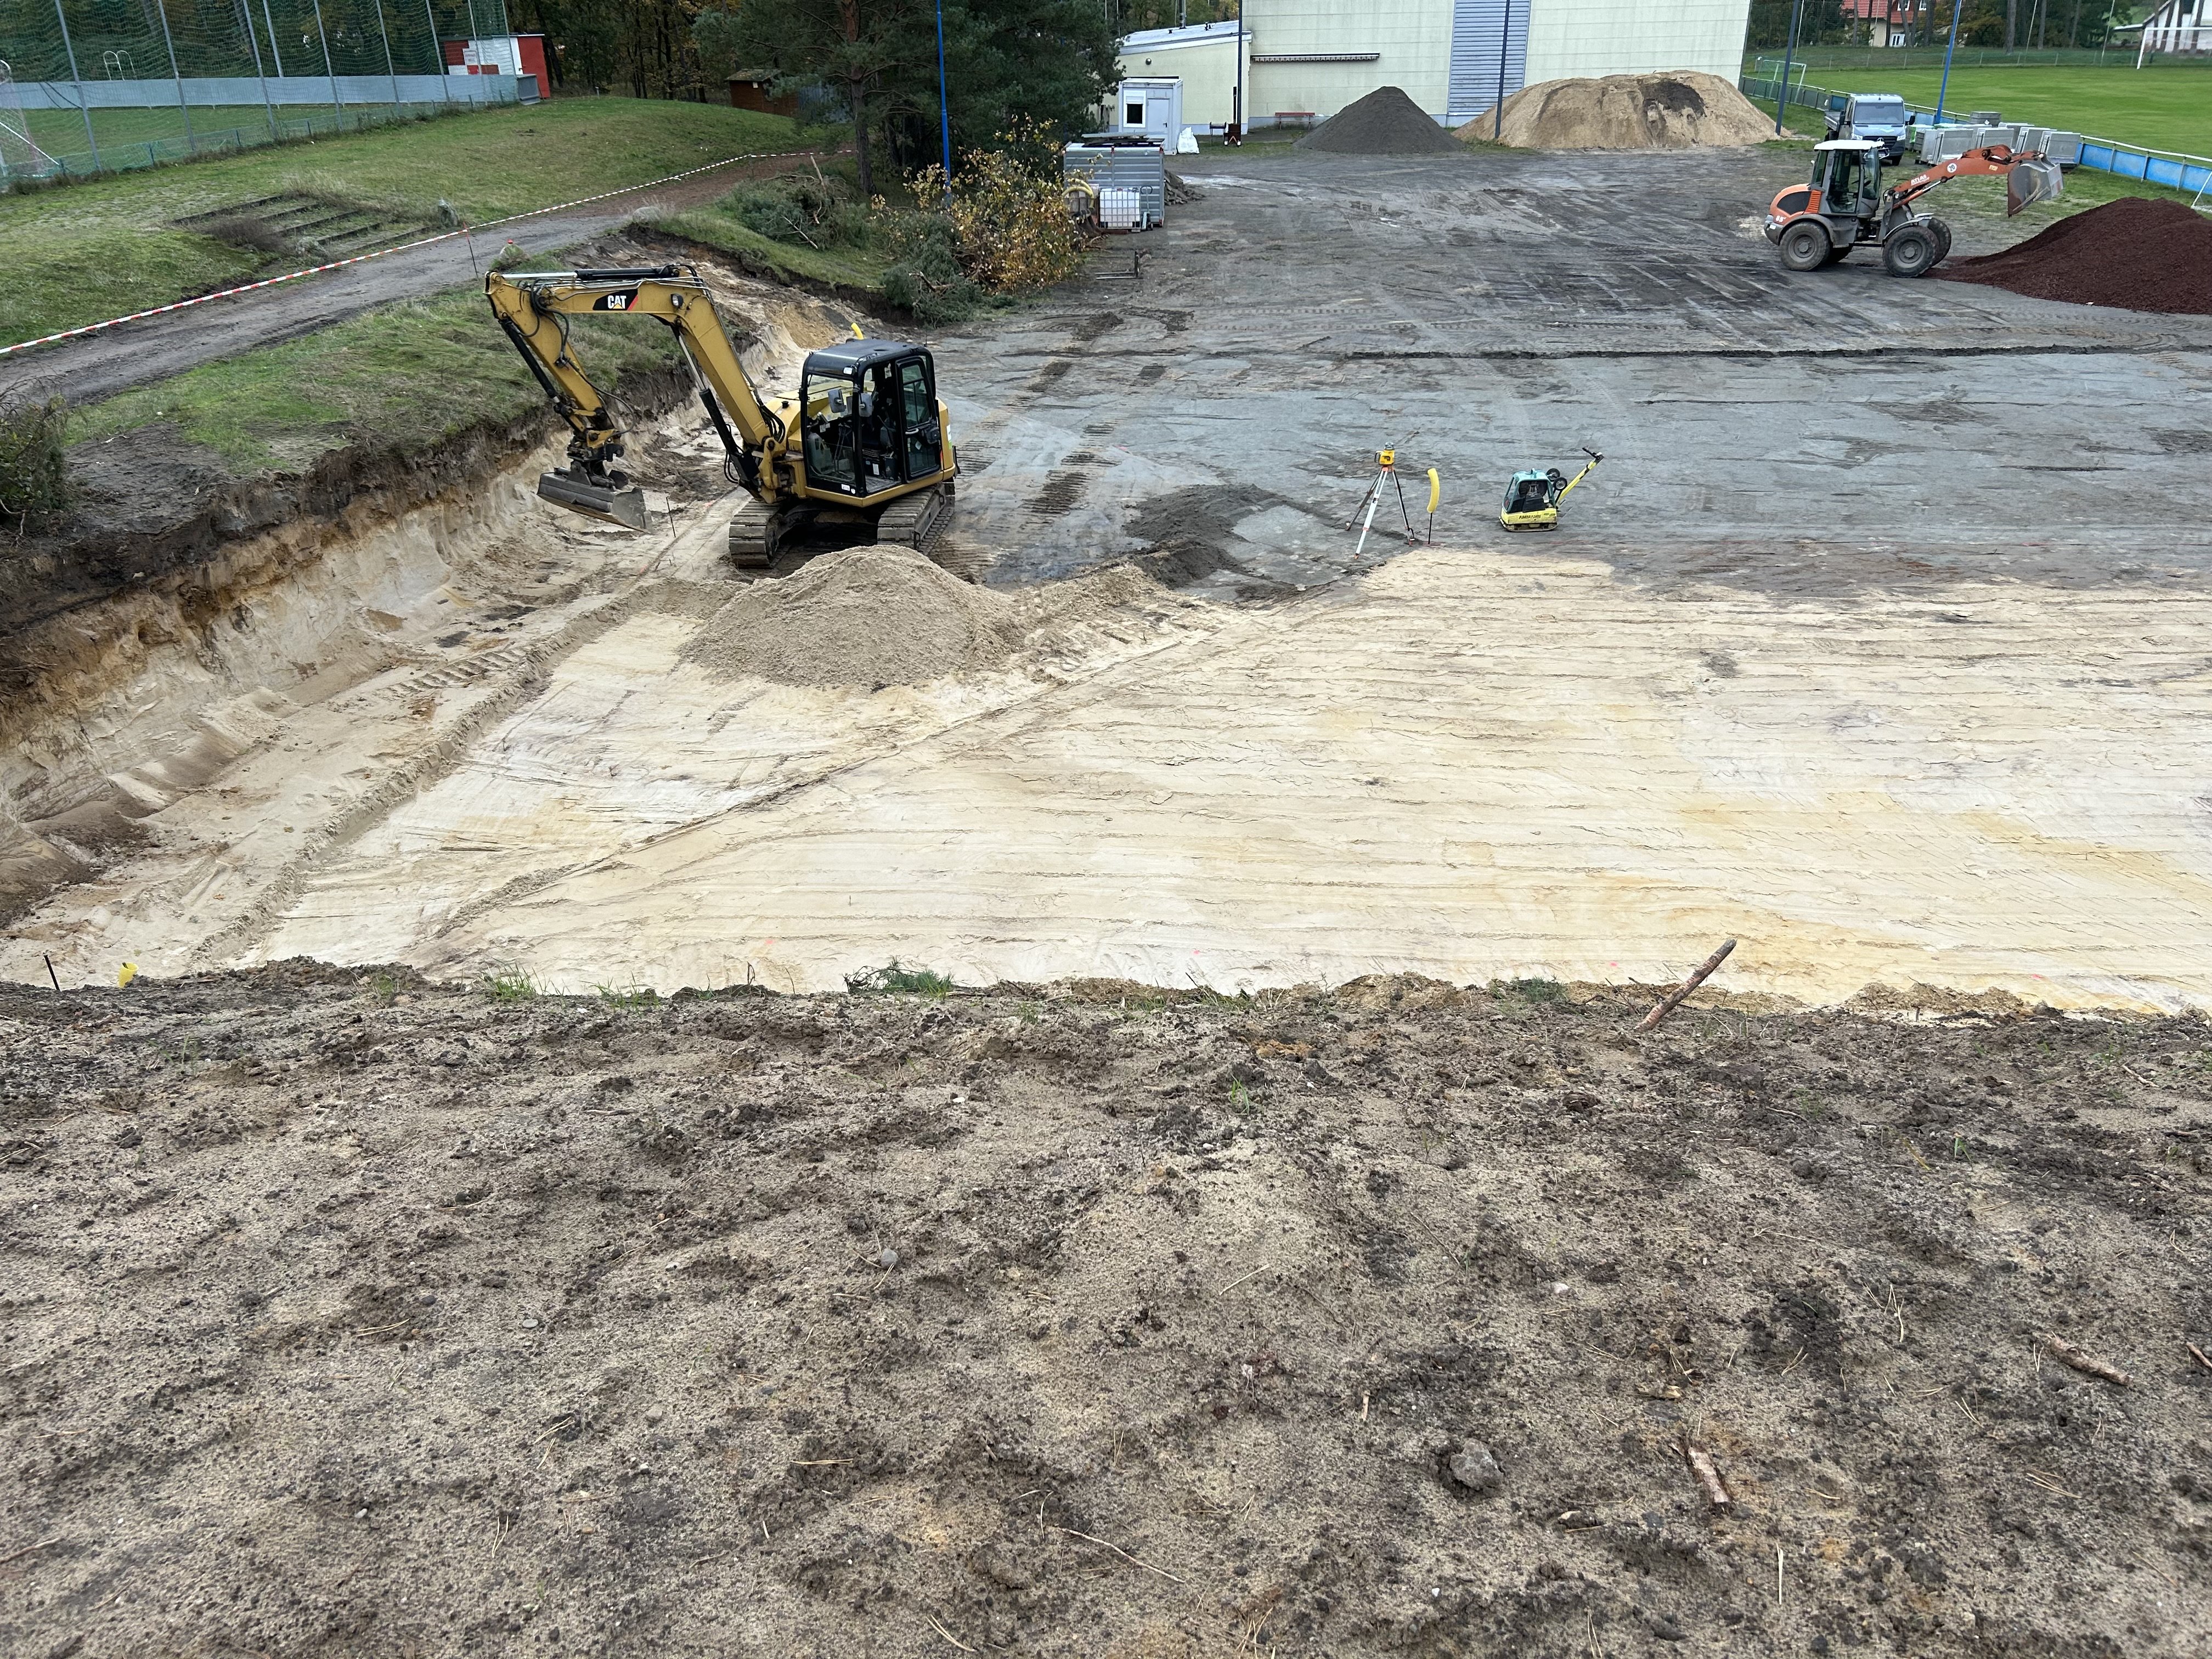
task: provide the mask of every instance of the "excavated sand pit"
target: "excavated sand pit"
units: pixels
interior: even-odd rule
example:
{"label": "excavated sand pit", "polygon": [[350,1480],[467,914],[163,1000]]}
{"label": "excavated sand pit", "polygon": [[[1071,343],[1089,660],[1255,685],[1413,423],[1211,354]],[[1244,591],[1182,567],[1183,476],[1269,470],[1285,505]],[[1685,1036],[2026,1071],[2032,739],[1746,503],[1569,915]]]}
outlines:
{"label": "excavated sand pit", "polygon": [[1708,73],[1685,71],[1543,82],[1506,97],[1501,136],[1496,110],[1487,110],[1455,130],[1460,139],[1498,140],[1513,147],[1559,149],[1671,149],[1754,145],[1773,137],[1772,122],[1728,82]]}
{"label": "excavated sand pit", "polygon": [[[2005,1654],[2181,1659],[2212,1640],[2203,1584],[2212,1535],[2209,1351],[2207,1031],[2199,1019],[2118,1024],[1999,1014],[1925,1022],[1683,1009],[1654,1037],[1632,1034],[1646,1000],[1393,979],[1240,1001],[1099,982],[953,996],[544,1000],[298,965],[78,995],[0,994],[0,1215],[7,1229],[0,1650],[85,1659],[164,1654],[897,1656],[972,1651],[1215,1659],[1234,1655]],[[1709,1456],[1730,1502],[1712,1508],[1685,1461],[1685,1443]],[[2050,1338],[2126,1373],[2124,1385],[2062,1363]]]}

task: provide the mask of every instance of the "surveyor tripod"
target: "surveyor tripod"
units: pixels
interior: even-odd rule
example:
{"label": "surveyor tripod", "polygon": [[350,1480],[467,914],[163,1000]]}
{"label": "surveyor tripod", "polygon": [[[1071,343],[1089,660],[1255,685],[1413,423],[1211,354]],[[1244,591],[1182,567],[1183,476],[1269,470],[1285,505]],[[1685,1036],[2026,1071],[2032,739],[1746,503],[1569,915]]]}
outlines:
{"label": "surveyor tripod", "polygon": [[1404,500],[1402,483],[1395,469],[1395,450],[1383,449],[1378,453],[1378,471],[1345,528],[1349,531],[1355,523],[1360,525],[1360,538],[1354,553],[1355,561],[1360,556],[1381,501],[1386,481],[1395,488],[1408,545],[1419,545],[1420,538],[1411,524],[1409,510]]}

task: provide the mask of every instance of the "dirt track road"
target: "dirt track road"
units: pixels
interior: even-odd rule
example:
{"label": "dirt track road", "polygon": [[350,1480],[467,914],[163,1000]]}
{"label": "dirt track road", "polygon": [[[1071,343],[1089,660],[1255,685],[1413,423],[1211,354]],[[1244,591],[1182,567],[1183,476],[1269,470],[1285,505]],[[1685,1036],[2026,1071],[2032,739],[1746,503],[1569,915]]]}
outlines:
{"label": "dirt track road", "polygon": [[523,220],[470,238],[458,237],[316,276],[124,325],[0,361],[0,380],[24,379],[80,404],[252,349],[315,331],[382,303],[477,285],[483,267],[511,237],[532,252],[554,253],[605,234],[650,206],[679,207],[714,199],[742,178],[765,176],[784,170],[787,161],[774,159],[738,164],[678,183],[629,191],[587,208]]}

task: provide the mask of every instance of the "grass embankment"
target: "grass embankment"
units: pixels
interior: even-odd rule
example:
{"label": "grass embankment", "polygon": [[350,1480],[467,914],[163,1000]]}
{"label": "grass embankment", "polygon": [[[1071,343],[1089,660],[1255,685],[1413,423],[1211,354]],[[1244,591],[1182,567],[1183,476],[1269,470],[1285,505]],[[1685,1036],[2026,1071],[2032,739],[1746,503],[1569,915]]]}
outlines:
{"label": "grass embankment", "polygon": [[843,237],[822,237],[819,246],[777,240],[746,226],[739,218],[734,194],[710,204],[661,217],[654,222],[664,231],[732,255],[749,266],[770,271],[783,278],[880,296],[889,257],[878,247]]}
{"label": "grass embankment", "polygon": [[[2137,72],[2132,66],[1955,68],[1944,98],[1946,115],[1996,109],[2008,122],[2036,124],[2120,143],[2199,155],[2212,155],[2212,69],[2159,63]],[[1812,68],[1805,78],[1834,90],[1899,93],[1916,107],[1933,109],[1944,77],[1939,67],[1908,69]],[[1818,113],[1792,106],[1792,124],[1801,128],[1818,122]]]}
{"label": "grass embankment", "polygon": [[[490,316],[482,296],[465,293],[386,307],[310,335],[210,363],[79,410],[70,432],[73,447],[160,422],[173,422],[185,438],[218,450],[240,477],[304,470],[325,453],[352,445],[416,451],[478,425],[511,421],[544,404],[544,393]],[[581,317],[573,322],[575,354],[604,392],[629,375],[676,361],[665,331]]]}
{"label": "grass embankment", "polygon": [[441,198],[466,217],[479,221],[638,184],[737,153],[799,149],[794,124],[784,118],[706,105],[620,99],[580,99],[456,116],[0,198],[0,246],[7,249],[7,283],[0,288],[0,344],[183,298],[296,259],[245,250],[173,225],[179,218],[298,189],[430,219]]}

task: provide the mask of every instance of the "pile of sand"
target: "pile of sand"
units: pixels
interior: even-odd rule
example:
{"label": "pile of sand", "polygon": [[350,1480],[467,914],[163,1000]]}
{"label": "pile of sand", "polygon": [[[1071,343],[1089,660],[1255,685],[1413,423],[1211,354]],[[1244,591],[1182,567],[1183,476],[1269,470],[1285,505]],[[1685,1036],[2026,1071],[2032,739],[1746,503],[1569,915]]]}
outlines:
{"label": "pile of sand", "polygon": [[720,680],[753,677],[783,684],[813,686],[914,684],[1008,666],[1018,652],[1030,666],[1047,671],[1060,659],[1080,657],[1102,635],[1141,635],[1205,605],[1168,593],[1144,572],[1123,562],[1012,597],[965,582],[907,546],[877,544],[822,555],[788,578],[753,582],[715,611],[680,654]]}
{"label": "pile of sand", "polygon": [[1450,135],[1397,87],[1382,87],[1347,106],[1296,141],[1297,149],[1347,154],[1376,155],[1417,154],[1454,150],[1459,148]]}
{"label": "pile of sand", "polygon": [[2165,313],[2212,314],[2212,222],[2177,200],[2124,197],[2060,221],[2033,237],[2001,253],[1948,263],[1936,274],[1945,278],[1994,286],[2033,297]]}
{"label": "pile of sand", "polygon": [[[1773,137],[1773,124],[1729,81],[1697,70],[1542,82],[1504,100],[1502,142],[1515,147],[1570,149],[1633,149],[1749,146]],[[1455,130],[1459,138],[1491,140],[1497,125],[1493,108]]]}
{"label": "pile of sand", "polygon": [[1013,604],[1006,597],[963,580],[908,547],[878,544],[820,556],[788,578],[753,582],[720,608],[682,653],[719,678],[752,677],[791,685],[912,684],[1000,665],[1022,643],[1025,632]]}

